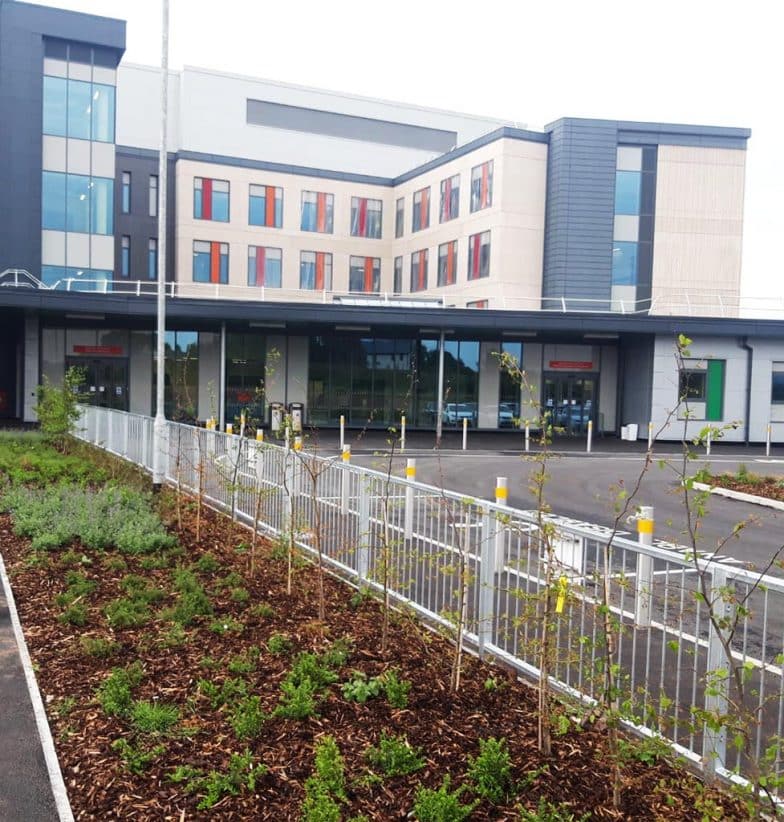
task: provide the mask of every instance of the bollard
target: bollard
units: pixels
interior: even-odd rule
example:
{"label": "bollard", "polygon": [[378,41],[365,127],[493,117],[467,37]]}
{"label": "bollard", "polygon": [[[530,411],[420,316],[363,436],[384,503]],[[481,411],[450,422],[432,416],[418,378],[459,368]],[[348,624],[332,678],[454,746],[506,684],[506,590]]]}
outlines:
{"label": "bollard", "polygon": [[294,439],[294,451],[299,453],[302,449],[302,437],[298,435]]}
{"label": "bollard", "polygon": [[231,423],[226,423],[226,433],[232,436],[233,432],[233,424]]}
{"label": "bollard", "polygon": [[653,424],[650,420],[648,426],[648,450],[652,449],[653,439]]}
{"label": "bollard", "polygon": [[243,432],[245,428],[246,424],[246,417],[244,412],[242,412],[240,416],[240,432]]}
{"label": "bollard", "polygon": [[260,443],[264,441],[264,434],[263,430],[259,428],[256,433],[256,441]]}
{"label": "bollard", "polygon": [[405,415],[401,415],[401,427],[400,450],[405,452],[406,432],[406,419]]}
{"label": "bollard", "polygon": [[508,504],[508,477],[497,477],[495,492],[495,500],[497,504],[506,505]]}
{"label": "bollard", "polygon": [[587,438],[586,449],[587,453],[591,453],[592,447],[593,421],[589,419],[587,429]]}
{"label": "bollard", "polygon": [[530,451],[530,425],[527,421],[525,424],[525,451],[528,452]]}
{"label": "bollard", "polygon": [[[651,596],[653,581],[653,558],[649,555],[639,552],[637,563],[637,574],[635,582],[635,622],[638,627],[651,627]],[[641,506],[637,520],[638,538],[639,544],[643,546],[652,546],[654,526],[654,509],[650,506]]]}
{"label": "bollard", "polygon": [[712,434],[710,427],[707,432],[706,445],[706,456],[710,456],[711,452],[711,448]]}
{"label": "bollard", "polygon": [[766,456],[769,457],[771,448],[771,424],[769,423],[766,429]]}
{"label": "bollard", "polygon": [[[494,531],[494,555],[495,567],[499,568],[503,568],[504,564],[504,552],[505,530],[501,523],[497,521]],[[504,505],[508,504],[508,477],[497,477],[496,481],[495,496],[495,500],[497,504]]]}
{"label": "bollard", "polygon": [[340,447],[342,451],[345,444],[345,416],[341,414],[339,419],[340,425]]}
{"label": "bollard", "polygon": [[416,480],[416,459],[408,459],[405,471],[406,479],[409,484],[406,486],[405,493],[404,524],[404,539],[408,540],[412,539],[413,533],[414,505],[414,489],[411,484]]}
{"label": "bollard", "polygon": [[462,445],[462,450],[467,450],[467,441],[468,419],[463,417]]}
{"label": "bollard", "polygon": [[[347,470],[343,470],[341,480],[341,512],[346,515],[349,511],[350,483],[351,472]],[[343,445],[341,456],[342,464],[346,469],[350,465],[351,449],[351,445]]]}

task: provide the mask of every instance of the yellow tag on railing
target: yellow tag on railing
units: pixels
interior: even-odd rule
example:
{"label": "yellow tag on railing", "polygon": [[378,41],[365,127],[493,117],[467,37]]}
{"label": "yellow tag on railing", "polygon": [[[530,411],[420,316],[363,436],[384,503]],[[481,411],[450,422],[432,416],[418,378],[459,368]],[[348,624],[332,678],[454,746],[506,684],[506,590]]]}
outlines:
{"label": "yellow tag on railing", "polygon": [[568,586],[568,580],[566,576],[560,576],[558,583],[558,593],[555,610],[559,614],[563,612],[565,605]]}

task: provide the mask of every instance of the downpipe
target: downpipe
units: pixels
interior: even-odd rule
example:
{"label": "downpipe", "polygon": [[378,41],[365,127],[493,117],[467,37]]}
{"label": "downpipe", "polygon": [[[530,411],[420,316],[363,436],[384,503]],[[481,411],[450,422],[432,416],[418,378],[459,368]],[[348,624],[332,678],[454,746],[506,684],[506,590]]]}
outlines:
{"label": "downpipe", "polygon": [[740,346],[747,352],[746,373],[745,409],[744,416],[744,442],[747,447],[750,443],[750,429],[751,395],[753,360],[754,349],[748,342],[748,336],[741,337]]}

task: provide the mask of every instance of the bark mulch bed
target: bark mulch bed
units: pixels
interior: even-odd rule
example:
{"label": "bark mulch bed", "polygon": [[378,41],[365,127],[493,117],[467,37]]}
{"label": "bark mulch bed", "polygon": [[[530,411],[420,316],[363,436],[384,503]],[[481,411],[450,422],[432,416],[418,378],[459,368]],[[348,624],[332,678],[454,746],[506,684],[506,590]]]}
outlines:
{"label": "bark mulch bed", "polygon": [[719,487],[752,495],[780,501],[784,501],[784,477],[778,476],[763,476],[749,473],[745,474],[729,474],[725,473],[710,476],[704,480],[709,485]]}
{"label": "bark mulch bed", "polygon": [[[293,596],[285,595],[286,564],[269,544],[260,549],[256,574],[249,576],[248,531],[210,512],[196,542],[192,503],[178,535],[182,552],[169,552],[167,567],[144,569],[141,557],[83,550],[79,544],[66,551],[32,553],[26,540],[14,536],[9,517],[0,516],[0,540],[48,713],[71,803],[77,819],[176,820],[209,818],[233,820],[299,820],[306,779],[313,773],[315,741],[333,734],[345,760],[348,802],[343,805],[343,819],[402,820],[410,813],[419,784],[437,788],[448,772],[454,786],[464,783],[469,757],[479,754],[478,739],[494,736],[508,739],[515,783],[523,786],[502,806],[482,801],[470,819],[519,819],[519,808],[535,809],[543,797],[574,814],[547,818],[662,820],[742,819],[748,816],[734,798],[704,786],[684,770],[660,760],[648,765],[632,757],[623,769],[623,811],[611,808],[611,764],[604,733],[594,728],[555,737],[553,756],[544,759],[537,750],[535,691],[501,668],[468,658],[459,694],[449,693],[452,644],[402,615],[393,620],[389,655],[380,653],[380,608],[336,579],[326,578],[327,623],[317,623],[317,578],[315,568],[303,563],[296,569]],[[291,666],[292,655],[269,653],[267,643],[274,633],[290,637],[293,651],[324,651],[334,639],[349,638],[354,651],[313,718],[300,721],[270,717],[255,740],[237,740],[225,708],[214,708],[196,686],[202,677],[220,685],[231,676],[240,676],[269,712],[280,700],[280,684]],[[121,595],[120,582],[126,574],[140,574],[167,593],[155,610],[173,605],[172,570],[179,564],[191,567],[207,551],[219,561],[219,569],[198,574],[227,633],[211,631],[209,616],[180,632],[159,615],[144,628],[110,630],[103,614],[104,605]],[[111,743],[120,738],[140,744],[128,721],[104,714],[95,693],[112,669],[138,661],[144,673],[133,697],[178,705],[179,728],[155,741],[166,748],[139,774],[130,773]],[[223,798],[210,810],[196,809],[201,797],[168,778],[178,765],[225,772],[231,755],[247,749],[269,769],[254,787]],[[410,777],[374,778],[364,755],[368,746],[377,744],[382,732],[404,735],[424,752],[426,766]],[[382,696],[361,704],[344,699],[339,686],[357,668],[372,677],[392,668],[411,683],[408,707],[394,710]],[[66,589],[65,573],[76,567],[98,585],[83,601],[88,607],[87,624],[79,629],[62,623],[55,596]],[[252,646],[262,649],[256,669],[240,675],[228,673],[229,661]],[[120,647],[106,659],[85,654],[80,637],[112,639]],[[248,602],[236,602],[231,592],[242,586],[250,592]]]}

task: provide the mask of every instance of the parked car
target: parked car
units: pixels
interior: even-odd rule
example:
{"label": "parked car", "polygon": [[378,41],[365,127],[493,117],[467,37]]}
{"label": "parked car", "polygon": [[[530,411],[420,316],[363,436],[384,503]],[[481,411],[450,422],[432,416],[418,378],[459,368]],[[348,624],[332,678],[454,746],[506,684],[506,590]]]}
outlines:
{"label": "parked car", "polygon": [[444,406],[443,415],[443,421],[448,424],[453,425],[462,425],[462,420],[467,419],[470,425],[474,425],[476,421],[476,408],[474,403],[448,403]]}
{"label": "parked car", "polygon": [[510,427],[514,426],[516,421],[519,417],[519,413],[515,404],[509,403],[499,403],[498,422],[499,427]]}

